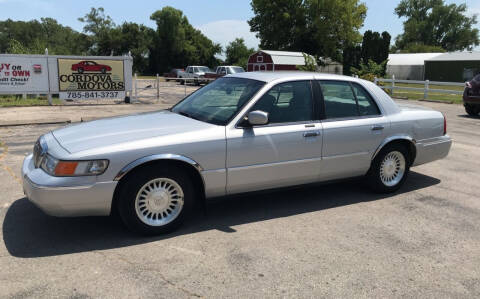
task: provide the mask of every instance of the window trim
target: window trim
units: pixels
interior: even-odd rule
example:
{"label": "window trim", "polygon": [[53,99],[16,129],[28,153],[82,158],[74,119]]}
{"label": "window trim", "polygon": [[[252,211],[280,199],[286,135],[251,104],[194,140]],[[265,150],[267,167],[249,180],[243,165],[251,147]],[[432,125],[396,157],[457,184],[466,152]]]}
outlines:
{"label": "window trim", "polygon": [[310,82],[310,90],[312,102],[312,115],[314,119],[310,120],[301,121],[293,122],[273,123],[269,123],[264,125],[260,125],[245,127],[240,125],[244,120],[248,113],[252,111],[250,108],[247,112],[243,114],[234,126],[235,129],[259,128],[264,127],[271,127],[280,126],[295,125],[304,124],[317,123],[321,121],[318,114],[316,112],[316,107],[318,104],[315,95],[313,91],[313,82],[316,79],[309,79],[305,80],[299,79],[297,80],[292,80],[288,81],[280,82],[276,84],[263,93],[253,104],[251,108],[253,108],[263,97],[265,95],[269,92],[276,87],[281,84],[296,82]]}
{"label": "window trim", "polygon": [[263,63],[264,62],[263,55],[257,55],[257,59],[256,62],[259,63]]}
{"label": "window trim", "polygon": [[[321,95],[320,100],[321,102],[320,107],[322,107],[322,111],[321,118],[322,122],[339,121],[343,121],[360,119],[375,118],[380,118],[384,116],[383,112],[374,98],[362,85],[356,82],[349,81],[343,80],[319,79],[315,79],[319,87],[319,91]],[[349,85],[352,90],[353,95],[357,106],[357,110],[358,116],[351,116],[332,118],[327,118],[326,113],[326,109],[324,97],[321,87],[321,82],[340,82]],[[369,115],[361,116],[359,112],[358,101],[354,91],[353,90],[352,84],[359,86],[372,100],[376,106],[380,114],[374,115]]]}

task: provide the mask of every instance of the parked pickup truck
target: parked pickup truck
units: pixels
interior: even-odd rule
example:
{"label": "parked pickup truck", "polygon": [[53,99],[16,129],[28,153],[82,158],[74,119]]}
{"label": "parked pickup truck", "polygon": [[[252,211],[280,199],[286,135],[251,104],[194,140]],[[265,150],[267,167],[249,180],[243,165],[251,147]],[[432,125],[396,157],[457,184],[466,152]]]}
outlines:
{"label": "parked pickup truck", "polygon": [[237,66],[218,66],[216,69],[215,73],[208,73],[204,76],[207,78],[217,78],[222,77],[228,74],[231,74],[242,73],[246,71],[241,67]]}
{"label": "parked pickup truck", "polygon": [[172,69],[170,72],[166,73],[163,74],[163,75],[167,82],[174,79],[171,78],[178,78],[178,76],[180,72],[184,72],[184,69]]}
{"label": "parked pickup truck", "polygon": [[206,74],[211,73],[213,73],[208,67],[204,66],[188,66],[184,72],[178,72],[178,78],[192,78],[196,80],[179,80],[182,85],[186,82],[188,83],[194,81],[192,82],[196,84],[194,85],[199,85],[202,83],[208,83],[209,81],[210,80],[206,80]]}

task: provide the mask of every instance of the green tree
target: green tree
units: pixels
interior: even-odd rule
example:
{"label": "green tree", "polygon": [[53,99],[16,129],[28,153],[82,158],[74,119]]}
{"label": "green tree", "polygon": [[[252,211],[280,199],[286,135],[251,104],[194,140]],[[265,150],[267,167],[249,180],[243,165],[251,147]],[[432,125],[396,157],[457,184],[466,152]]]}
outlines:
{"label": "green tree", "polygon": [[77,54],[85,54],[89,46],[86,36],[68,27],[59,24],[55,19],[42,17],[40,21],[34,20],[26,22],[22,21],[13,21],[9,19],[5,21],[0,21],[0,52],[11,52],[23,48],[24,54],[43,54],[47,47],[50,54],[61,54],[66,55]]}
{"label": "green tree", "polygon": [[335,60],[341,60],[342,50],[352,44],[358,43],[362,39],[359,30],[363,25],[367,10],[366,5],[357,0],[252,0],[251,4],[255,16],[248,21],[252,32],[256,32],[261,43],[259,48],[277,50],[296,50],[323,57],[329,57]]}
{"label": "green tree", "polygon": [[245,70],[247,67],[248,59],[255,51],[255,49],[247,47],[243,38],[237,38],[226,46],[225,53],[226,55],[225,64],[230,65],[235,65],[243,67]]}
{"label": "green tree", "polygon": [[312,72],[316,72],[318,68],[317,60],[321,60],[310,55],[303,53],[302,52],[305,61],[305,65],[298,65],[296,66],[298,70],[303,71]]}
{"label": "green tree", "polygon": [[406,49],[411,44],[423,44],[423,45],[440,47],[447,51],[470,50],[480,44],[479,35],[479,30],[473,27],[477,24],[477,16],[475,15],[470,17],[466,15],[467,9],[466,4],[445,4],[444,0],[402,0],[396,8],[395,13],[402,18],[406,18],[404,24],[404,33],[397,37],[396,44],[397,49]]}
{"label": "green tree", "polygon": [[361,54],[363,62],[368,62],[370,59],[379,64],[388,59],[391,37],[388,32],[384,32],[381,34],[378,32],[373,32],[369,30],[365,32],[363,37]]}
{"label": "green tree", "polygon": [[106,15],[102,7],[96,8],[92,7],[89,13],[88,13],[83,17],[78,18],[79,22],[85,23],[83,30],[84,33],[89,34],[90,47],[88,50],[90,55],[108,55],[112,54],[112,49],[118,47],[118,36],[114,34],[116,25],[110,17]]}
{"label": "green tree", "polygon": [[366,63],[364,62],[360,63],[360,67],[358,68],[353,67],[351,70],[351,73],[356,75],[363,79],[371,81],[374,81],[374,77],[382,77],[385,75],[385,71],[387,60],[386,60],[379,64],[374,61],[370,59]]}
{"label": "green tree", "polygon": [[191,25],[181,11],[168,6],[153,13],[150,18],[157,23],[157,28],[151,49],[150,64],[150,71],[160,73],[175,68],[196,64],[205,64],[208,66],[212,66],[218,63],[215,55],[221,52],[222,49],[220,45],[214,43]]}
{"label": "green tree", "polygon": [[343,52],[343,74],[349,76],[353,74],[351,72],[352,68],[356,68],[360,67],[362,51],[362,49],[361,45],[350,45],[345,48]]}
{"label": "green tree", "polygon": [[114,47],[112,50],[113,55],[126,55],[130,52],[133,59],[133,71],[138,73],[145,74],[149,72],[150,47],[152,46],[154,35],[155,37],[155,31],[148,27],[134,23],[128,23],[126,22],[112,30],[112,36],[116,37],[113,43]]}
{"label": "green tree", "polygon": [[394,47],[393,46],[392,52],[405,53],[440,53],[447,52],[442,47],[438,46],[433,46],[425,45],[421,43],[410,43],[405,46],[404,49],[398,50]]}
{"label": "green tree", "polygon": [[13,54],[40,54],[38,53],[32,53],[31,50],[23,45],[18,41],[14,39],[11,39],[9,42],[8,47],[6,51],[6,53]]}

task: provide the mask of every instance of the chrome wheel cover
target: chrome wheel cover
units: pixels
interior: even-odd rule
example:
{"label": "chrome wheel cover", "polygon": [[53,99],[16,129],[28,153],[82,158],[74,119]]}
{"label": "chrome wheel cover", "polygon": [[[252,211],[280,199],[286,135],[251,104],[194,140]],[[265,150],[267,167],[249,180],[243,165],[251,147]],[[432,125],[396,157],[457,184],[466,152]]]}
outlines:
{"label": "chrome wheel cover", "polygon": [[178,217],[182,210],[184,202],[184,196],[183,191],[179,184],[173,180],[168,178],[157,178],[148,182],[142,186],[136,196],[135,205],[136,214],[142,222],[150,226],[162,226],[168,224]]}
{"label": "chrome wheel cover", "polygon": [[402,179],[405,173],[406,163],[404,155],[398,151],[392,151],[386,155],[380,165],[380,178],[382,182],[385,186],[392,187],[398,184]]}

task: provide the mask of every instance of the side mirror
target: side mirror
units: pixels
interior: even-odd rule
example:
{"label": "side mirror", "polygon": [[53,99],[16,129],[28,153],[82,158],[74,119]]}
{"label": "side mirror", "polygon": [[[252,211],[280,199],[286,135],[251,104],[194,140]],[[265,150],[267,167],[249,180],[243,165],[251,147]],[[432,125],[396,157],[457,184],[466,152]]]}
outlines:
{"label": "side mirror", "polygon": [[268,117],[268,113],[263,111],[257,110],[256,111],[252,111],[248,113],[248,120],[249,124],[253,126],[260,125],[264,125],[268,124],[269,120]]}

